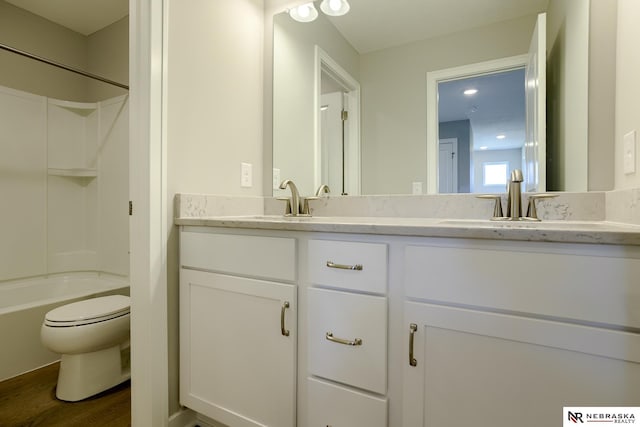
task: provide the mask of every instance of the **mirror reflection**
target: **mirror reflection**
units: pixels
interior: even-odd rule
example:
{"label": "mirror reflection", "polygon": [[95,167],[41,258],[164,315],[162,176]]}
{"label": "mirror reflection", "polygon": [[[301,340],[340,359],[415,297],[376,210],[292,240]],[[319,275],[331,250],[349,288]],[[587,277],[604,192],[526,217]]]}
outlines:
{"label": "mirror reflection", "polygon": [[[547,12],[546,50],[548,77],[547,97],[549,129],[546,133],[543,121],[541,138],[549,137],[546,160],[531,166],[530,170],[540,169],[541,180],[550,177],[546,190],[587,191],[587,72],[589,17],[589,6],[565,0],[525,0],[517,2],[504,0],[458,1],[438,5],[431,1],[418,2],[407,0],[390,4],[370,0],[350,0],[351,10],[345,16],[329,17],[320,12],[314,22],[294,22],[287,13],[274,15],[273,157],[274,177],[295,179],[304,194],[312,194],[322,181],[320,100],[318,95],[316,45],[361,85],[358,162],[359,192],[343,191],[349,194],[417,194],[443,191],[466,192],[494,190],[477,184],[482,178],[482,157],[495,146],[479,143],[483,132],[474,128],[472,139],[476,143],[458,147],[457,184],[450,188],[438,188],[440,177],[438,139],[448,139],[446,133],[438,137],[446,123],[466,118],[439,120],[442,125],[430,126],[428,115],[439,116],[430,109],[427,74],[469,65],[525,56],[529,51],[539,12]],[[518,150],[511,142],[517,138],[521,147],[528,139],[521,129],[512,129],[512,118],[506,118],[503,132],[495,130],[493,138],[505,133],[505,150]],[[520,156],[510,155],[509,170],[518,163],[524,170],[528,162],[521,150]],[[581,112],[585,112],[579,119],[564,123],[565,111]],[[494,95],[503,105],[507,103],[502,95]],[[342,173],[349,174],[349,166],[345,162]],[[521,97],[523,90],[521,86],[513,97]],[[540,191],[546,188],[532,178]],[[566,84],[567,72],[571,77],[571,85]],[[545,159],[544,150],[535,154]],[[338,187],[333,195],[344,192]],[[437,92],[447,90],[442,85]],[[545,173],[546,164],[552,169]]]}

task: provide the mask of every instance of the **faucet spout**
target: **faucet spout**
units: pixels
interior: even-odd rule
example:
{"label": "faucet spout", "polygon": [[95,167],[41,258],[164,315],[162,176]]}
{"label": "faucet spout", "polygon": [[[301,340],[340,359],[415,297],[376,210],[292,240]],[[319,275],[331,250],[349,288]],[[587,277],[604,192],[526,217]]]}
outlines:
{"label": "faucet spout", "polygon": [[522,171],[519,169],[514,169],[511,173],[511,177],[508,186],[508,199],[507,203],[508,209],[507,216],[512,220],[519,220],[522,215],[521,192],[521,183],[524,181]]}
{"label": "faucet spout", "polygon": [[299,192],[296,186],[292,180],[288,179],[282,181],[279,188],[283,190],[288,186],[291,192],[291,216],[297,216],[301,213],[300,206],[300,197]]}

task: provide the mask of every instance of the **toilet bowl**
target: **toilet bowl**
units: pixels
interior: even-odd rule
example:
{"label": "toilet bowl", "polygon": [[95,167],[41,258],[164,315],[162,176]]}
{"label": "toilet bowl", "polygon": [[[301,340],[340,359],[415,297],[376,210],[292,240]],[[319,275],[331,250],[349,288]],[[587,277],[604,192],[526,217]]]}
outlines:
{"label": "toilet bowl", "polygon": [[123,382],[130,378],[130,364],[125,354],[129,347],[130,327],[130,298],[122,295],[111,295],[76,302],[59,307],[48,312],[41,327],[41,338],[43,345],[53,352],[61,354],[61,359],[56,394],[58,399],[66,401],[78,401],[99,393]]}

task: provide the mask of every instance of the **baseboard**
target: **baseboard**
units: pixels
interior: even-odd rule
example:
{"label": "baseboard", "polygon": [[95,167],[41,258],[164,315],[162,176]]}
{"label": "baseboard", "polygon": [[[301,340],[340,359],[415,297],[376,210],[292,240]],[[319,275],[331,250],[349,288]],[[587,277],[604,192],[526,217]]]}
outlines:
{"label": "baseboard", "polygon": [[[183,408],[178,412],[174,413],[169,419],[168,427],[193,427],[200,424],[197,419],[197,413],[187,408]],[[206,427],[205,425],[200,427]]]}

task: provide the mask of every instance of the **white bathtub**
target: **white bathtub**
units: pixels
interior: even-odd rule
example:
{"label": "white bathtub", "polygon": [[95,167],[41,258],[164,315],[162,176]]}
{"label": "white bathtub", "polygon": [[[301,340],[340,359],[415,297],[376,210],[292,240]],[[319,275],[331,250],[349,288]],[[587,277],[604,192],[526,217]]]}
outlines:
{"label": "white bathtub", "polygon": [[43,347],[40,340],[40,328],[45,314],[54,308],[71,302],[98,296],[113,294],[129,295],[129,285],[127,281],[113,276],[90,274],[75,274],[53,277],[0,283],[0,381],[43,366],[59,360],[59,356]]}

